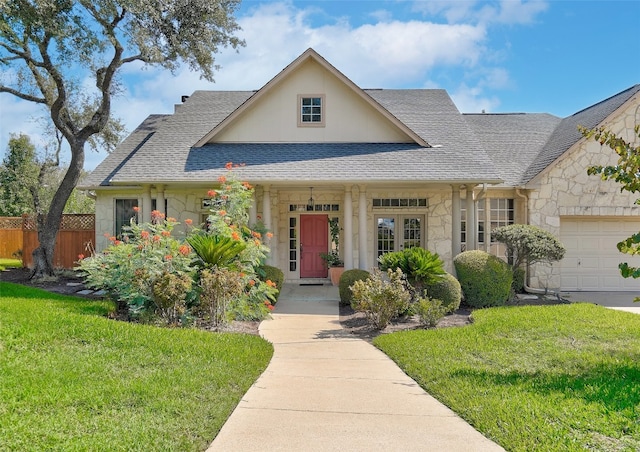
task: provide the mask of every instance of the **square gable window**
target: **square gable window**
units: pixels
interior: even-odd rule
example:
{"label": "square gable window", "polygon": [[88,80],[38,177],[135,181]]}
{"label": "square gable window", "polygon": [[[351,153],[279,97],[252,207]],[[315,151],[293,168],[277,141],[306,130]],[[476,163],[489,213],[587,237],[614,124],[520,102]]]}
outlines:
{"label": "square gable window", "polygon": [[300,127],[323,127],[325,124],[324,117],[325,99],[324,95],[298,95],[298,104],[299,108],[298,125]]}

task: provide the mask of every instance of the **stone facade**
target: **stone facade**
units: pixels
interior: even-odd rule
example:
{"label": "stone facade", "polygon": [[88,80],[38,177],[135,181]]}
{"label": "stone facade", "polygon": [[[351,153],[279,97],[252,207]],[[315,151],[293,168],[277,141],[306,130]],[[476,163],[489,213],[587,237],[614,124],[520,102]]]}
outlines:
{"label": "stone facade", "polygon": [[[529,214],[529,222],[546,230],[559,237],[563,217],[640,217],[640,206],[633,204],[639,195],[620,191],[620,185],[613,181],[604,181],[598,176],[589,176],[586,170],[592,165],[616,165],[618,156],[609,148],[594,141],[582,139],[564,154],[556,163],[551,165],[527,185]],[[638,121],[637,115],[638,103],[628,103],[627,108],[614,112],[605,123],[606,128],[616,134],[634,142],[633,127]],[[531,287],[548,288],[560,288],[560,272],[557,265],[538,265],[532,269],[530,283]]]}

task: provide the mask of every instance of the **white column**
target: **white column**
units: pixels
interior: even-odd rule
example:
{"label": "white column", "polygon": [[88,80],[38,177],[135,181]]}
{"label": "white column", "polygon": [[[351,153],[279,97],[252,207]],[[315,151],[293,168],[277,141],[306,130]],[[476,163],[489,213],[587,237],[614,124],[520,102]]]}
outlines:
{"label": "white column", "polygon": [[368,270],[370,266],[367,261],[368,248],[367,245],[367,213],[366,190],[366,186],[360,185],[359,190],[358,217],[359,229],[359,269]]}
{"label": "white column", "polygon": [[262,220],[266,228],[273,233],[271,222],[271,201],[270,186],[266,184],[263,188],[262,211]]}
{"label": "white column", "polygon": [[252,227],[256,224],[257,220],[257,206],[255,190],[254,191],[252,195],[251,203],[249,209],[249,226]]}
{"label": "white column", "polygon": [[466,250],[475,250],[477,246],[477,225],[475,213],[475,205],[473,193],[475,186],[468,185],[466,191]]}
{"label": "white column", "polygon": [[156,186],[157,195],[156,198],[156,206],[157,210],[166,215],[168,214],[165,210],[165,202],[164,185],[160,184]]}
{"label": "white column", "polygon": [[145,185],[143,188],[142,205],[142,221],[146,223],[151,222],[151,194],[149,185]]}
{"label": "white column", "polygon": [[485,195],[484,200],[485,204],[484,209],[484,238],[485,248],[486,252],[491,252],[491,208],[490,199]]}
{"label": "white column", "polygon": [[460,190],[459,186],[452,185],[452,232],[452,259],[456,257],[461,251],[461,203]]}
{"label": "white column", "polygon": [[344,252],[344,266],[345,270],[353,269],[353,215],[352,192],[352,187],[348,184],[345,188],[344,199],[344,208],[343,233],[341,236],[342,248]]}

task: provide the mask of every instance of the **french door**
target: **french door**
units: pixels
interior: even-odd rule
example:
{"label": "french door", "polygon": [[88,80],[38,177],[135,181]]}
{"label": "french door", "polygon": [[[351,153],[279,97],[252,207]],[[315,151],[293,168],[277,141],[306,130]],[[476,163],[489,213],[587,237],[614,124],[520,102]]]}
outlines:
{"label": "french door", "polygon": [[401,215],[380,215],[376,216],[377,235],[376,246],[376,258],[385,253],[399,251],[413,247],[424,247],[425,225],[423,215],[405,214]]}

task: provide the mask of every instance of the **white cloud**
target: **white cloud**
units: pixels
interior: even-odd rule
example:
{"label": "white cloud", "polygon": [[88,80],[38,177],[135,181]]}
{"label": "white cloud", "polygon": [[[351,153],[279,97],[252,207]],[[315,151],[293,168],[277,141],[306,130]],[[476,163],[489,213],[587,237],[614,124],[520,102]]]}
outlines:
{"label": "white cloud", "polygon": [[[158,68],[143,69],[140,64],[123,67],[122,75],[126,84],[125,94],[114,99],[112,111],[132,131],[148,114],[173,112],[173,106],[180,102],[181,95],[187,95],[198,89],[247,90],[260,88],[306,49],[312,47],[354,82],[365,88],[440,87],[432,71],[450,70],[464,81],[451,80],[451,86],[459,86],[452,96],[462,111],[490,110],[498,104],[497,99],[483,95],[484,91],[509,84],[509,75],[505,69],[485,66],[496,64],[492,59],[496,51],[487,48],[488,28],[478,19],[483,14],[495,21],[510,19],[522,23],[528,17],[534,17],[537,11],[532,2],[510,1],[491,5],[492,10],[480,11],[474,2],[418,2],[426,12],[448,15],[451,23],[445,24],[424,20],[394,21],[389,11],[372,10],[371,16],[377,21],[359,26],[352,26],[347,18],[342,17],[319,26],[313,26],[313,19],[329,17],[322,10],[322,2],[298,7],[289,2],[260,2],[237,20],[242,28],[240,35],[248,44],[237,52],[232,49],[222,49],[215,62],[223,67],[215,75],[215,83],[207,82],[183,66],[174,74]],[[0,145],[6,146],[8,132],[20,130],[19,126],[31,110],[31,104],[5,99],[12,96],[2,96],[3,117],[9,105],[12,111],[11,122],[4,119]],[[92,169],[103,155],[87,152],[87,168]],[[24,131],[29,134],[37,132],[32,128]]]}
{"label": "white cloud", "polygon": [[416,1],[413,6],[414,10],[429,16],[442,16],[450,23],[459,23],[463,22],[485,24],[528,24],[534,22],[537,15],[547,10],[549,4],[545,1],[539,0],[504,0],[488,2],[480,2],[473,0],[461,0],[457,1],[441,0],[434,1]]}

